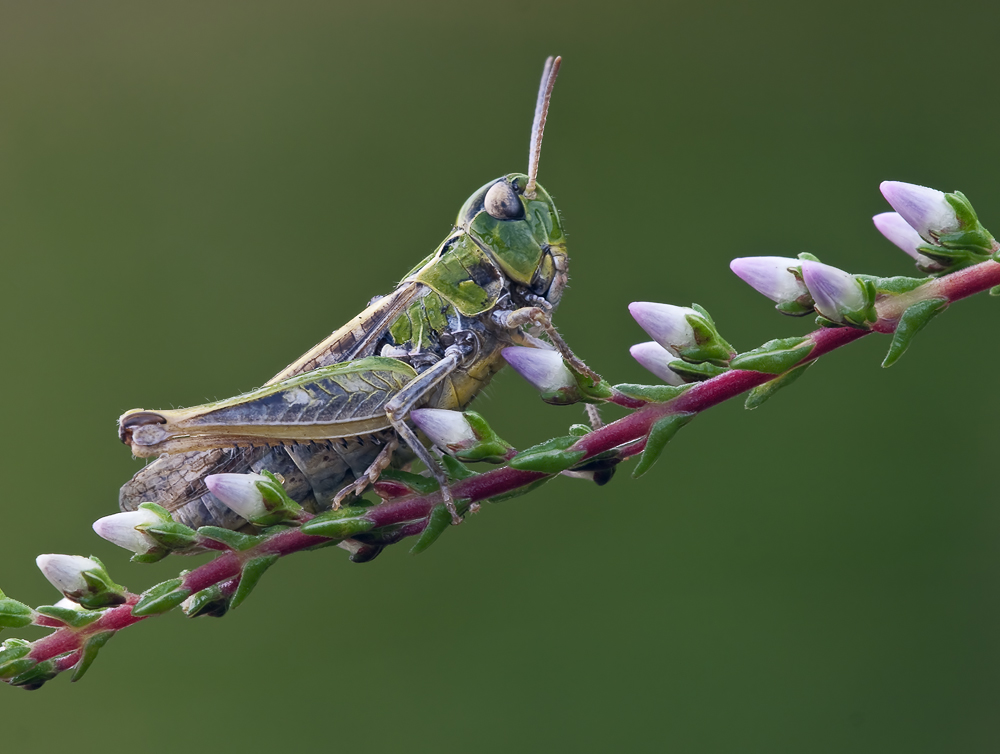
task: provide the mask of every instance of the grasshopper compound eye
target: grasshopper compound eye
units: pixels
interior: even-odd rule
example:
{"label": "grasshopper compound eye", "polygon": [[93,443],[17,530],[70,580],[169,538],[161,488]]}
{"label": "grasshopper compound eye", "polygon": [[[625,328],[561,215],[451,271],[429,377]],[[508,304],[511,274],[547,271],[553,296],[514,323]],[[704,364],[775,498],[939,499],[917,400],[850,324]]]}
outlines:
{"label": "grasshopper compound eye", "polygon": [[491,217],[498,220],[515,220],[524,217],[524,208],[517,194],[506,180],[500,180],[489,189],[484,200],[484,208]]}

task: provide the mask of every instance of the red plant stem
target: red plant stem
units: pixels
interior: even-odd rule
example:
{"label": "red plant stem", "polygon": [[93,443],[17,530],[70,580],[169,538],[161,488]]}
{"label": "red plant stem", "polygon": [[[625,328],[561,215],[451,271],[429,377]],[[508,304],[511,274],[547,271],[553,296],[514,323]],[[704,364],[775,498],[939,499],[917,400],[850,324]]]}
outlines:
{"label": "red plant stem", "polygon": [[[670,402],[645,404],[632,413],[581,438],[573,447],[586,452],[586,458],[632,443],[623,455],[632,455],[639,451],[652,425],[662,417],[676,413],[698,413],[768,382],[776,375],[747,370],[731,370],[711,379],[698,383]],[[988,261],[933,280],[908,293],[883,298],[877,305],[880,319],[868,330],[845,327],[819,329],[808,335],[816,344],[804,363],[875,332],[892,334],[907,306],[922,300],[941,298],[953,302],[1000,285],[1000,264]],[[185,575],[181,588],[194,592],[239,576],[243,560],[265,554],[285,555],[329,542],[326,538],[306,535],[296,529],[289,529],[270,538],[259,546],[241,553],[228,552]],[[129,593],[126,604],[108,610],[96,621],[83,629],[62,628],[35,642],[29,656],[38,662],[79,650],[90,635],[107,630],[117,631],[145,619],[130,613],[139,596]],[[417,534],[422,530],[433,507],[441,502],[440,492],[425,495],[415,494],[394,499],[366,510],[363,516],[378,528],[398,524],[410,524],[401,533],[406,536]],[[451,488],[454,498],[477,502],[515,491],[547,476],[542,473],[503,467],[456,482]],[[617,401],[633,408],[639,401],[621,396]]]}

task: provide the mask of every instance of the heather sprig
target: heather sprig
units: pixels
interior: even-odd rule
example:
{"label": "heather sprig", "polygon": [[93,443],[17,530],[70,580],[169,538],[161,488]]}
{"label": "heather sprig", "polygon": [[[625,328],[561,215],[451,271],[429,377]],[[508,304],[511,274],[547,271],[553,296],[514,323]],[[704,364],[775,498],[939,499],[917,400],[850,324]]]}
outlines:
{"label": "heather sprig", "polygon": [[[883,235],[913,258],[922,277],[883,277],[847,272],[803,253],[796,257],[745,257],[732,260],[732,270],[785,314],[816,317],[817,328],[808,333],[770,340],[740,353],[724,339],[716,322],[703,307],[637,301],[630,306],[631,315],[653,340],[631,346],[632,356],[662,382],[655,384],[609,384],[544,345],[505,348],[502,356],[551,404],[614,403],[628,410],[623,418],[603,426],[592,411],[590,424],[572,424],[564,434],[519,451],[500,439],[480,414],[431,408],[413,410],[410,421],[441,455],[451,499],[462,515],[518,497],[562,475],[606,485],[622,463],[636,456],[633,477],[648,472],[677,433],[705,409],[746,393],[746,408],[756,408],[801,377],[818,358],[872,333],[890,336],[884,367],[896,363],[926,325],[956,301],[1000,286],[999,248],[963,195],[888,181],[881,188],[895,211],[875,215],[874,224]],[[173,555],[215,551],[215,559],[136,594],[116,583],[100,560],[76,555],[40,554],[37,565],[61,596],[54,604],[32,608],[0,592],[0,629],[47,628],[51,633],[32,642],[13,637],[0,644],[0,681],[34,690],[66,670],[81,678],[110,638],[125,628],[178,607],[189,617],[220,617],[241,606],[270,567],[291,553],[337,545],[357,564],[372,560],[386,547],[414,537],[413,553],[423,552],[452,527],[440,484],[431,476],[388,468],[370,488],[371,500],[359,499],[342,508],[313,515],[289,497],[274,474],[218,474],[205,479],[212,493],[247,522],[239,532],[207,525],[195,530],[175,521],[167,510],[146,502],[138,510],[106,516],[93,524],[96,533],[133,554],[132,561],[149,562]],[[481,461],[499,465],[487,470],[469,466]]]}

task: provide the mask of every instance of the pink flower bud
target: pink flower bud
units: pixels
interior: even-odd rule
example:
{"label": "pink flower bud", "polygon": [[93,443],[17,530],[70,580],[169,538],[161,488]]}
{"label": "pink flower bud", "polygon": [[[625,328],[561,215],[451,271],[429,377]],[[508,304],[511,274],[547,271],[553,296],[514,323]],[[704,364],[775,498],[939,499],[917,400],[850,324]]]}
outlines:
{"label": "pink flower bud", "polygon": [[634,302],[629,305],[629,310],[636,322],[662,347],[672,350],[677,350],[697,345],[693,328],[687,320],[688,315],[703,319],[698,312],[691,308],[651,302]]}
{"label": "pink flower bud", "polygon": [[801,268],[802,260],[782,257],[745,257],[732,260],[730,267],[735,274],[760,293],[779,304],[795,302],[804,296],[808,296],[809,292],[800,278],[790,270]]}
{"label": "pink flower bud", "polygon": [[885,212],[874,216],[872,221],[883,236],[902,250],[924,267],[929,267],[935,265],[935,261],[919,252],[917,247],[928,244],[917,231],[909,225],[901,215],[895,212]]}
{"label": "pink flower bud", "polygon": [[509,347],[502,350],[503,358],[524,378],[543,394],[548,394],[567,389],[577,390],[577,382],[558,352],[542,348],[520,347]]}
{"label": "pink flower bud", "polygon": [[676,355],[655,342],[650,341],[634,345],[630,348],[630,353],[635,360],[658,378],[670,385],[677,386],[685,384],[683,379],[668,367],[671,362],[680,361]]}
{"label": "pink flower bud", "polygon": [[954,232],[960,230],[960,223],[955,211],[943,192],[918,185],[895,181],[885,181],[880,184],[880,189],[884,197],[902,218],[925,240],[933,244],[941,234]]}
{"label": "pink flower bud", "polygon": [[863,289],[855,277],[839,269],[822,263],[806,260],[801,260],[804,281],[815,303],[815,308],[821,315],[834,322],[844,322],[843,313],[860,312],[866,305],[866,299]]}

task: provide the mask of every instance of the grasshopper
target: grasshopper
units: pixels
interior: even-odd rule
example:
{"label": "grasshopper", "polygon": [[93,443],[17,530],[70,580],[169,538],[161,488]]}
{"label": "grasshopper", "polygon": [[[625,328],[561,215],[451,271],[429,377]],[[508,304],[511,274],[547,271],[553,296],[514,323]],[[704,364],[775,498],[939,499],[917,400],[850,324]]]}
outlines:
{"label": "grasshopper", "polygon": [[528,174],[512,173],[485,184],[462,205],[452,232],[387,295],[374,299],[364,311],[254,391],[226,400],[180,410],[130,410],[119,419],[119,437],[139,457],[158,457],[121,488],[120,509],[133,510],[143,501],[156,502],[171,511],[175,519],[190,526],[214,525],[237,529],[246,523],[208,492],[203,479],[210,474],[267,470],[282,477],[288,494],[313,513],[334,507],[360,494],[385,468],[420,459],[440,485],[454,524],[460,521],[448,491],[444,471],[407,422],[409,411],[418,407],[461,409],[467,406],[504,364],[501,349],[512,344],[555,348],[579,370],[594,375],[571,353],[550,322],[566,284],[568,264],[565,239],[559,215],[548,193],[537,182],[538,161],[549,103],[561,58],[547,59],[538,94],[530,141]]}

